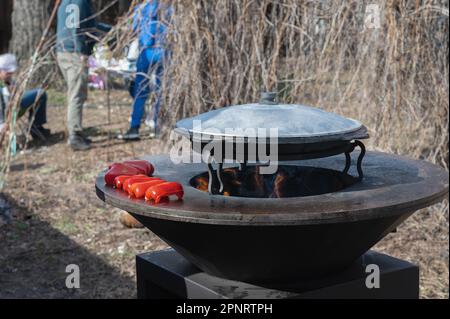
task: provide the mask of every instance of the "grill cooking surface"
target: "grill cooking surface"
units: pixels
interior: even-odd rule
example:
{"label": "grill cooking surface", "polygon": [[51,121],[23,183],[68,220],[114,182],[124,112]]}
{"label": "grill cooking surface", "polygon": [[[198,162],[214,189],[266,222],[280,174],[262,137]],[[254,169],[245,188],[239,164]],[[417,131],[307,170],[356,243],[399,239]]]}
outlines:
{"label": "grill cooking surface", "polygon": [[[448,173],[436,166],[425,162],[413,160],[399,156],[376,152],[368,152],[365,158],[365,176],[362,181],[337,192],[305,197],[271,198],[230,197],[218,195],[210,195],[191,186],[192,178],[205,172],[205,163],[193,164],[173,164],[167,155],[149,156],[144,158],[156,166],[155,176],[182,183],[185,190],[184,200],[152,205],[140,200],[128,198],[123,192],[105,186],[102,172],[96,182],[97,195],[107,203],[130,212],[162,219],[208,224],[237,225],[283,225],[316,224],[369,219],[400,214],[407,210],[412,211],[429,205],[441,199],[448,191]],[[302,161],[282,162],[286,165],[320,167],[341,171],[346,159],[343,155],[320,159]],[[353,167],[349,173],[355,174]]]}

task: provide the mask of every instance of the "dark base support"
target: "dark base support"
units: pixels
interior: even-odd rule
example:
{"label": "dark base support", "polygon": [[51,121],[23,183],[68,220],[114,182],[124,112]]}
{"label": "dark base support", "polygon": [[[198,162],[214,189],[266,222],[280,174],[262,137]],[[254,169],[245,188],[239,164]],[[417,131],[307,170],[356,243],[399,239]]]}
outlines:
{"label": "dark base support", "polygon": [[[313,298],[320,299],[372,299],[376,298],[393,299],[417,299],[419,295],[419,268],[411,263],[392,257],[372,251],[367,252],[352,266],[342,273],[318,280],[297,282],[281,285],[258,285],[224,279],[209,275],[201,271],[172,249],[142,254],[136,257],[138,299],[165,299],[176,298],[199,299],[250,299],[254,298],[259,299]],[[366,280],[369,273],[366,273],[366,265],[374,264],[378,266],[380,271],[380,287],[369,289],[366,285]]]}

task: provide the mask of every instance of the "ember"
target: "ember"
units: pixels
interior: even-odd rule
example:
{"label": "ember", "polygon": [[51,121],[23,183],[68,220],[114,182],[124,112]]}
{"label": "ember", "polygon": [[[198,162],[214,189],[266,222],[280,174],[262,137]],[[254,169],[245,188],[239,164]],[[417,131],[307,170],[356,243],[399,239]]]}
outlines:
{"label": "ember", "polygon": [[[269,198],[303,197],[335,192],[351,186],[359,180],[347,174],[339,171],[329,169],[304,166],[295,166],[285,165],[279,167],[278,171],[274,174],[264,175],[259,173],[260,166],[248,166],[242,170],[238,168],[228,168],[223,170],[224,195],[240,197]],[[207,172],[194,177],[191,181],[191,185],[201,191],[208,192],[209,177]]]}

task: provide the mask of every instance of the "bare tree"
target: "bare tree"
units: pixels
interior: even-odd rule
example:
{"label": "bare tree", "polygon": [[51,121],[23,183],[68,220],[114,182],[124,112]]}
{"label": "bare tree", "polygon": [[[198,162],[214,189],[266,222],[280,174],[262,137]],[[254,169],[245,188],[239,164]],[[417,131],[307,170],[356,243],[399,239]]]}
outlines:
{"label": "bare tree", "polygon": [[4,53],[8,51],[9,43],[11,36],[11,18],[12,4],[12,0],[4,0],[0,2],[0,53]]}
{"label": "bare tree", "polygon": [[19,59],[25,59],[30,57],[34,51],[40,39],[49,19],[51,7],[54,3],[54,0],[13,0],[12,25],[12,39],[10,45],[10,50],[17,55]]}

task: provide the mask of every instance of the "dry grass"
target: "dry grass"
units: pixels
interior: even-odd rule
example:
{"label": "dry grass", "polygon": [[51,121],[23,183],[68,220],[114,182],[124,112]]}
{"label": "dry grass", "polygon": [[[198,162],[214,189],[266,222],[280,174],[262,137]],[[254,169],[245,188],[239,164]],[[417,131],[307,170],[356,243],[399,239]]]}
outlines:
{"label": "dry grass", "polygon": [[[369,128],[371,136],[368,148],[405,155],[430,161],[449,169],[448,134],[449,106],[448,1],[373,0],[369,2],[380,6],[380,28],[365,28],[365,12],[368,1],[342,1],[198,0],[189,2],[176,0],[171,37],[172,57],[165,73],[162,117],[166,127],[171,127],[177,119],[227,105],[258,100],[261,90],[278,90],[282,102],[310,104],[361,120]],[[92,178],[107,160],[143,155],[154,151],[145,147],[145,142],[123,146],[112,145],[105,139],[103,145],[79,157],[61,151],[65,144],[61,141],[47,149],[45,166],[36,171],[12,172],[5,192],[17,201],[24,200],[36,216],[55,228],[78,211],[83,212],[77,235],[67,233],[66,235],[91,251],[102,254],[125,240],[129,241],[132,253],[142,248],[142,232],[120,232],[112,218],[92,215],[92,209],[108,210],[104,207],[98,208],[91,191],[92,181],[87,178],[79,182],[82,190],[74,194],[64,178],[75,179],[86,169]],[[419,263],[421,267],[421,296],[427,298],[448,298],[449,207],[447,201],[417,213],[400,227],[398,233],[392,234],[377,245],[377,249]],[[44,195],[35,190],[24,196],[15,194],[23,186],[16,179],[36,182],[40,185],[50,186],[52,174],[59,174],[61,180],[57,182],[66,185],[67,197],[78,199],[77,205]],[[107,255],[105,260],[130,278],[133,271],[130,258],[117,258]],[[129,27],[125,18],[112,33],[119,37],[121,45],[130,39]],[[38,62],[40,68],[53,62],[51,49],[55,39],[49,39]],[[15,160],[19,163],[25,162],[25,169],[40,156],[25,153]],[[106,239],[97,245],[87,241],[95,232],[96,240]],[[6,168],[7,161],[2,154],[0,169]],[[120,233],[120,239],[107,235],[108,231]],[[51,74],[41,82],[49,83]],[[122,124],[128,116],[123,112]],[[48,177],[41,170],[52,172]],[[42,207],[34,204],[42,200]],[[53,121],[63,118],[58,114]],[[89,125],[101,124],[95,121]],[[446,14],[441,8],[447,8]]]}

